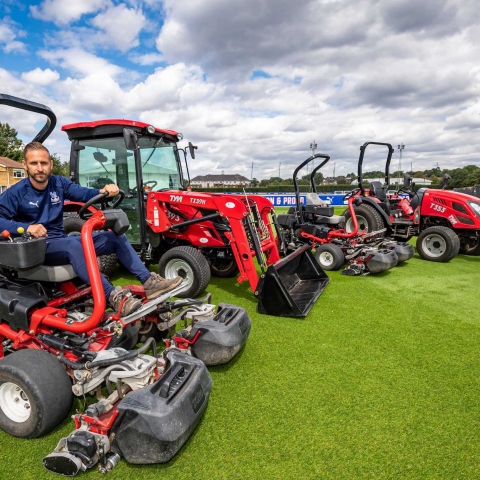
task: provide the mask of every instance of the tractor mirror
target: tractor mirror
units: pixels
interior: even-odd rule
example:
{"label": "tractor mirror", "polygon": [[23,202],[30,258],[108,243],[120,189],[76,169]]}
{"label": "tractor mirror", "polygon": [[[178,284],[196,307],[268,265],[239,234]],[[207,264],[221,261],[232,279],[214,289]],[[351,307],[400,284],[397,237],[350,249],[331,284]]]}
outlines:
{"label": "tractor mirror", "polygon": [[448,183],[451,178],[452,177],[448,174],[444,174],[443,176],[442,189],[446,189],[446,188],[448,185]]}
{"label": "tractor mirror", "polygon": [[124,128],[123,131],[123,135],[125,143],[127,150],[135,150],[136,148],[135,133],[132,129]]}
{"label": "tractor mirror", "polygon": [[108,158],[102,153],[98,151],[96,152],[94,152],[93,155],[96,161],[101,162],[99,163],[104,163],[108,161]]}
{"label": "tractor mirror", "polygon": [[195,160],[195,151],[198,147],[193,145],[190,141],[188,145],[190,154],[193,160],[194,158]]}

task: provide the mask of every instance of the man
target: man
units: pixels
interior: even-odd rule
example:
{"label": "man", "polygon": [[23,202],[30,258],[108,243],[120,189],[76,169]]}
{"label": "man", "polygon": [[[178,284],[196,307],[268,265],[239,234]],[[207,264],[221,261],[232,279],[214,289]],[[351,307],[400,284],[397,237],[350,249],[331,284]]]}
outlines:
{"label": "man", "polygon": [[[31,142],[25,146],[23,165],[27,173],[27,177],[5,191],[0,198],[0,231],[7,230],[15,236],[20,227],[35,237],[48,237],[44,265],[60,265],[70,263],[78,276],[83,282],[90,284],[80,236],[67,236],[63,228],[63,203],[65,199],[84,202],[101,193],[108,192],[110,197],[117,195],[120,189],[114,184],[109,184],[100,189],[81,187],[64,177],[51,175],[53,164],[48,150],[39,142]],[[98,256],[115,253],[121,265],[137,277],[144,287],[146,298],[150,300],[174,288],[181,283],[182,278],[164,279],[159,275],[148,271],[124,235],[118,236],[111,232],[98,232],[93,235],[95,250]],[[125,316],[139,309],[142,304],[141,300],[132,296],[120,287],[115,287],[102,275],[102,283],[107,301],[116,312],[127,295],[121,311],[121,316]]]}

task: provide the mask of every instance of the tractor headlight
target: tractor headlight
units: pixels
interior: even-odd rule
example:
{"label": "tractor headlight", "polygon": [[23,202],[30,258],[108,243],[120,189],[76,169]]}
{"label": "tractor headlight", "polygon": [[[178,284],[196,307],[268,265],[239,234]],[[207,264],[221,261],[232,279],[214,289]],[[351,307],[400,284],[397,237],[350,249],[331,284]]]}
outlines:
{"label": "tractor headlight", "polygon": [[151,125],[147,127],[147,132],[150,134],[154,134],[155,132],[156,131],[154,126]]}
{"label": "tractor headlight", "polygon": [[179,133],[177,133],[177,137],[178,141],[181,141],[183,138],[183,134]]}
{"label": "tractor headlight", "polygon": [[476,202],[470,201],[472,202],[467,202],[474,211],[479,218],[480,216],[480,202]]}

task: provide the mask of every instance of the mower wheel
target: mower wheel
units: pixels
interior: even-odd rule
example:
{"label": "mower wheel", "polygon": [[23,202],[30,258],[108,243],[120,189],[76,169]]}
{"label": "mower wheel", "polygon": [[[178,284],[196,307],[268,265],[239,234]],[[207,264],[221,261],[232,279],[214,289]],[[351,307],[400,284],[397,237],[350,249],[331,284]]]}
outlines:
{"label": "mower wheel", "polygon": [[438,262],[447,262],[454,258],[459,253],[460,243],[458,236],[450,228],[442,226],[432,226],[422,231],[417,238],[416,247],[419,254],[423,259]]}
{"label": "mower wheel", "polygon": [[11,435],[22,438],[35,438],[47,433],[56,427],[67,417],[73,403],[72,383],[67,373],[55,356],[45,351],[30,349],[24,349],[11,354],[0,361],[0,428]]}
{"label": "mower wheel", "polygon": [[166,278],[173,278],[179,275],[184,278],[189,286],[187,290],[177,296],[181,298],[192,298],[197,296],[203,292],[209,283],[211,276],[209,264],[204,256],[195,248],[188,246],[179,246],[169,250],[160,258],[158,271],[160,275]]}
{"label": "mower wheel", "polygon": [[[111,254],[109,255],[105,255],[98,257],[98,263],[101,273],[108,277],[113,274],[116,268],[117,262],[117,258],[116,254]],[[80,235],[81,229],[85,221],[77,215],[66,217],[64,219],[64,229],[67,235]]]}
{"label": "mower wheel", "polygon": [[[370,233],[385,228],[383,220],[379,213],[370,205],[362,204],[358,206],[355,206],[354,209],[357,219],[359,227],[359,231],[365,230]],[[348,234],[354,230],[354,225],[348,207],[342,214],[345,218],[345,230]]]}
{"label": "mower wheel", "polygon": [[218,259],[210,261],[210,268],[211,274],[217,277],[228,278],[232,277],[238,274],[239,270],[237,265],[235,259]]}
{"label": "mower wheel", "polygon": [[318,246],[315,251],[314,255],[323,270],[331,271],[338,270],[342,267],[345,262],[345,258],[343,252],[339,246],[331,244],[324,244]]}

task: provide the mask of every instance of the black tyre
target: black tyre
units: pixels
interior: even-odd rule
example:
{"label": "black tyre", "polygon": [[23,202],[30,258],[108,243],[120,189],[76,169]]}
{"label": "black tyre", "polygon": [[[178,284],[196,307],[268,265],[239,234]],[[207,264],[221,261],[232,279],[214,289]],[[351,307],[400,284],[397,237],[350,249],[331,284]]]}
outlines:
{"label": "black tyre", "polygon": [[199,251],[192,247],[188,246],[175,247],[167,251],[161,258],[159,262],[159,274],[165,278],[173,278],[179,275],[184,278],[189,286],[187,290],[178,295],[178,297],[185,298],[196,297],[206,289],[211,277],[210,268],[206,259]]}
{"label": "black tyre", "polygon": [[239,270],[237,265],[235,259],[227,259],[218,258],[210,261],[210,270],[212,275],[217,277],[228,278],[232,277],[238,274]]}
{"label": "black tyre", "polygon": [[480,237],[476,237],[475,239],[471,239],[467,237],[466,239],[461,239],[460,244],[460,248],[459,253],[466,255],[476,256],[480,256]]}
{"label": "black tyre", "polygon": [[[373,232],[385,228],[384,222],[381,216],[375,208],[369,205],[363,204],[362,205],[356,206],[354,208],[359,226],[359,231],[367,230],[367,232]],[[353,223],[349,209],[347,208],[342,214],[345,218],[345,227],[346,232],[351,232],[354,230]]]}
{"label": "black tyre", "polygon": [[72,383],[64,368],[52,354],[41,350],[25,349],[13,353],[0,361],[0,428],[11,435],[22,438],[35,438],[47,433],[56,427],[67,417],[73,403]]}
{"label": "black tyre", "polygon": [[447,262],[454,258],[459,253],[460,247],[460,242],[458,236],[450,228],[442,226],[432,226],[422,231],[417,238],[416,247],[419,254],[423,259],[438,262]]}
{"label": "black tyre", "polygon": [[342,267],[345,262],[345,258],[343,252],[339,246],[331,244],[324,244],[317,247],[314,255],[323,270],[331,271],[338,270]]}
{"label": "black tyre", "polygon": [[[116,254],[112,254],[108,255],[105,255],[98,257],[98,262],[101,273],[108,277],[108,276],[112,275],[116,268],[117,264],[117,258]],[[86,220],[82,220],[79,216],[75,215],[73,216],[69,216],[64,219],[64,229],[67,235],[79,235],[82,227]]]}

